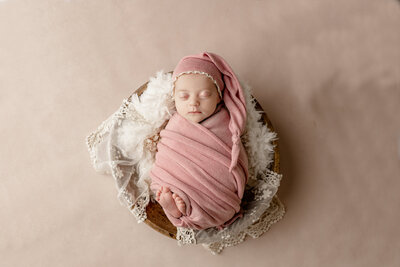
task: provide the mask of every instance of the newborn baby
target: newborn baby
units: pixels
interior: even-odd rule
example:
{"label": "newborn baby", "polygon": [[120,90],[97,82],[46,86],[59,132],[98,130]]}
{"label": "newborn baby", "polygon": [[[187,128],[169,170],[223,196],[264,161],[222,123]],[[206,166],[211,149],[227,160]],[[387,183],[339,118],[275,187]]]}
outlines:
{"label": "newborn baby", "polygon": [[199,55],[187,56],[179,62],[173,73],[174,84],[173,93],[177,113],[173,115],[164,130],[160,132],[161,139],[157,146],[156,161],[150,174],[152,180],[151,188],[170,221],[176,226],[198,229],[203,229],[216,226],[219,230],[230,224],[241,215],[240,205],[248,175],[248,165],[246,152],[240,140],[240,136],[244,130],[246,119],[245,99],[239,82],[227,63],[220,57],[211,53],[204,53]]}
{"label": "newborn baby", "polygon": [[[195,123],[199,123],[213,114],[217,107],[217,105],[221,100],[216,87],[212,80],[205,75],[201,74],[186,74],[181,76],[176,80],[174,88],[174,99],[177,112],[183,117],[188,120]],[[162,186],[156,193],[156,199],[165,210],[178,219],[182,215],[186,215],[186,206],[184,201],[175,193],[171,193],[170,189],[166,186]]]}

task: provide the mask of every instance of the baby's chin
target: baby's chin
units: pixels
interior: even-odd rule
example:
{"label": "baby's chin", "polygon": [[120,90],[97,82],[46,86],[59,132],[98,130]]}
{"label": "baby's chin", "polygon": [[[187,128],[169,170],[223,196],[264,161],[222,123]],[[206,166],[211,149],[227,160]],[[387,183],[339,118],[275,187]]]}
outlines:
{"label": "baby's chin", "polygon": [[196,115],[191,115],[190,114],[183,116],[183,117],[192,122],[197,123],[198,123],[205,119],[206,118],[202,115],[204,114]]}

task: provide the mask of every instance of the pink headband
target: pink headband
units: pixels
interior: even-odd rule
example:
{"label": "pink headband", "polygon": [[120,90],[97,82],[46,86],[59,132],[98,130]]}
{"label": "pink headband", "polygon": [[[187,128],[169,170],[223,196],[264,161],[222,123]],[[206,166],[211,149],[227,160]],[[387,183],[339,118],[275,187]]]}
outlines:
{"label": "pink headband", "polygon": [[191,73],[197,73],[206,75],[214,82],[222,99],[222,92],[224,92],[223,97],[224,102],[230,115],[229,128],[232,134],[232,140],[233,144],[232,149],[230,171],[236,166],[240,151],[240,135],[244,132],[246,121],[246,103],[241,85],[233,71],[223,58],[215,54],[209,52],[205,52],[200,54],[192,55],[187,56],[181,59],[174,70],[172,78],[173,78],[174,83],[180,75]]}

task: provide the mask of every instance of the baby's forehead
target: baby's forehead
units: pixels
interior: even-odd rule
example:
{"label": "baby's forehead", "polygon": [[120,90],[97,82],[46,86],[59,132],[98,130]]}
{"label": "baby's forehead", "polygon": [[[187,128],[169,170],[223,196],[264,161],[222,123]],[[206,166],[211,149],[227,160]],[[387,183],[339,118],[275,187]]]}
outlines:
{"label": "baby's forehead", "polygon": [[217,89],[214,83],[210,78],[205,75],[199,74],[186,74],[179,76],[175,82],[174,83],[174,89],[181,91],[192,91]]}

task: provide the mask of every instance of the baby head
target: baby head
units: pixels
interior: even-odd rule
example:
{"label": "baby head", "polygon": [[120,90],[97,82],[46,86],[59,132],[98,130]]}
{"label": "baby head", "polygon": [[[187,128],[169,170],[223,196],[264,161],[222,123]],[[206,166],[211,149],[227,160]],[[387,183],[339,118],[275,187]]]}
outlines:
{"label": "baby head", "polygon": [[222,99],[222,92],[225,86],[222,77],[221,73],[214,63],[203,58],[190,56],[182,58],[176,67],[173,73],[173,91],[176,109],[179,114],[190,121],[198,123],[212,115],[216,109],[217,105]]}
{"label": "baby head", "polygon": [[174,99],[177,112],[183,117],[190,121],[197,123],[207,118],[213,114],[216,109],[218,103],[220,102],[221,98],[218,92],[216,84],[207,75],[195,73],[187,73],[179,76],[176,80],[174,86]]}

